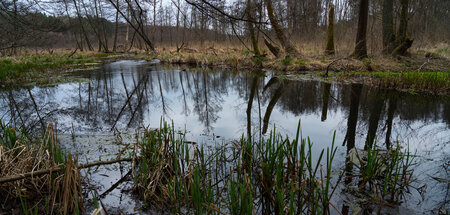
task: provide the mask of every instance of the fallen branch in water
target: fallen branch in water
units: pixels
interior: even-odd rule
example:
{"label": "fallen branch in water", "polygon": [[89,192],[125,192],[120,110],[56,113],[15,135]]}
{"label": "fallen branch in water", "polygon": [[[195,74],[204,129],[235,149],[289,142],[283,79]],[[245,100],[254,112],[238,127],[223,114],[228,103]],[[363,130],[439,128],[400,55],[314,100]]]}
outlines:
{"label": "fallen branch in water", "polygon": [[125,181],[127,176],[131,175],[132,171],[132,169],[130,169],[124,176],[113,185],[107,190],[100,195],[99,197],[102,198],[104,197],[109,193],[118,187],[121,183]]}
{"label": "fallen branch in water", "polygon": [[[51,174],[52,172],[56,172],[63,171],[62,165],[58,165],[53,167],[46,169],[20,174],[8,176],[1,178],[0,179],[0,184],[13,181],[20,180],[25,178],[43,175],[47,174]],[[106,161],[98,161],[90,163],[78,165],[77,169],[78,168],[81,169],[88,168],[93,166],[106,165],[115,163],[119,162],[128,161],[126,162],[132,161],[132,158],[120,158],[122,159],[118,159]]]}

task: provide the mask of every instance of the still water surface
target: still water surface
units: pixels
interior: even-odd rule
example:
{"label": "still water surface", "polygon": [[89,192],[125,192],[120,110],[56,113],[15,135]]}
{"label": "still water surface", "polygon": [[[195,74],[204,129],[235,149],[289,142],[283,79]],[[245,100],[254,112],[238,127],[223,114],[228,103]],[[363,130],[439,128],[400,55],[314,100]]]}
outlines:
{"label": "still water surface", "polygon": [[[416,191],[406,200],[405,207],[424,212],[440,207],[449,208],[449,183],[435,181],[431,176],[448,180],[450,176],[450,101],[448,97],[429,97],[389,91],[356,84],[325,83],[313,80],[294,81],[276,77],[269,73],[254,75],[248,72],[239,72],[193,68],[184,69],[150,64],[144,61],[120,61],[106,65],[95,71],[74,73],[70,75],[89,78],[89,82],[61,84],[46,88],[34,87],[29,91],[25,89],[0,92],[1,104],[0,116],[3,122],[19,126],[25,122],[26,127],[40,127],[40,117],[44,122],[56,121],[60,135],[101,135],[110,134],[114,131],[131,131],[142,126],[159,127],[162,118],[169,122],[173,122],[176,128],[188,131],[187,138],[200,144],[209,145],[238,139],[251,133],[255,138],[265,138],[274,127],[278,133],[294,137],[299,120],[303,137],[309,136],[314,144],[316,153],[331,145],[333,135],[336,131],[336,142],[339,147],[336,165],[337,170],[344,168],[346,154],[352,147],[363,148],[365,141],[376,141],[379,148],[388,148],[398,141],[402,146],[419,155],[415,172],[422,185],[426,184],[426,191],[423,197]],[[99,154],[85,149],[91,147],[80,142],[93,140],[85,137],[78,140],[79,146],[72,150],[85,154],[92,159],[98,158]],[[108,139],[93,142],[107,146]],[[63,143],[73,141],[69,138],[60,138]],[[113,197],[110,204],[118,203]]]}

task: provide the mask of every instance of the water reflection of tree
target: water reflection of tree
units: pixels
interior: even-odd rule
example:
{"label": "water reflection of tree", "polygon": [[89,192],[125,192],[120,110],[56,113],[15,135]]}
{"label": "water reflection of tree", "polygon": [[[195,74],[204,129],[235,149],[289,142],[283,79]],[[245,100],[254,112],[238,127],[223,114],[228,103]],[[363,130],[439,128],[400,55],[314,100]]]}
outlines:
{"label": "water reflection of tree", "polygon": [[[347,123],[347,131],[345,136],[343,145],[346,144],[347,148],[346,152],[347,154],[345,162],[345,173],[346,177],[345,178],[344,183],[347,184],[351,183],[351,177],[353,169],[353,165],[350,159],[349,154],[352,149],[355,148],[356,132],[356,128],[358,120],[358,116],[360,99],[362,87],[362,85],[358,84],[352,84],[350,94],[350,105]],[[342,210],[343,214],[347,214],[349,210],[349,206],[344,202]]]}
{"label": "water reflection of tree", "polygon": [[[190,110],[187,101],[186,97],[187,91],[186,93],[184,85],[183,80],[185,80],[185,82],[189,83],[187,72],[184,70],[180,72],[179,73],[179,77],[180,83],[182,90],[182,95],[183,105],[182,112],[185,116],[189,116],[190,112]],[[188,87],[189,89],[189,84]]]}
{"label": "water reflection of tree", "polygon": [[329,83],[322,83],[323,87],[322,104],[322,108],[321,121],[325,121],[327,119],[328,107],[331,90],[331,84]]}
{"label": "water reflection of tree", "polygon": [[377,131],[380,119],[384,104],[384,98],[382,94],[379,89],[374,88],[374,95],[372,96],[369,108],[370,110],[370,115],[368,125],[369,123],[365,145],[365,149],[372,146],[374,142],[377,135]]}
{"label": "water reflection of tree", "polygon": [[254,98],[257,93],[256,91],[257,91],[259,83],[259,77],[257,77],[256,74],[253,78],[250,91],[250,95],[248,101],[247,110],[246,108],[247,122],[247,137],[249,138],[253,137],[252,132],[252,120],[251,116]]}
{"label": "water reflection of tree", "polygon": [[290,84],[289,88],[286,89],[282,96],[280,100],[280,105],[283,110],[288,110],[295,115],[314,113],[315,114],[319,112],[317,110],[322,106],[321,99],[321,87],[320,82],[314,81],[303,81],[300,83],[294,83]]}
{"label": "water reflection of tree", "polygon": [[[135,126],[143,119],[145,114],[160,110],[149,108],[154,106],[162,107],[162,112],[170,116],[170,109],[173,105],[171,92],[176,92],[179,97],[179,103],[185,115],[195,114],[205,126],[206,130],[210,130],[218,119],[219,113],[222,109],[223,99],[230,91],[237,92],[244,103],[249,101],[253,97],[251,107],[255,108],[254,98],[259,98],[263,107],[264,123],[267,130],[271,115],[276,109],[296,115],[305,114],[313,114],[321,115],[322,121],[326,119],[330,110],[337,110],[351,105],[348,96],[352,86],[348,85],[325,84],[313,81],[290,82],[288,87],[283,87],[277,79],[269,79],[259,78],[256,93],[252,96],[254,78],[252,74],[217,71],[212,72],[200,69],[190,71],[161,71],[162,68],[134,65],[129,68],[105,67],[97,72],[81,73],[82,77],[91,78],[90,82],[61,85],[71,87],[57,87],[35,88],[31,91],[36,100],[39,112],[45,122],[67,117],[75,122],[89,126],[91,130],[101,131],[107,129],[115,122],[121,110],[125,105],[125,109],[120,115],[119,124],[123,127],[127,125]],[[416,134],[412,125],[419,120],[424,125],[433,122],[445,122],[448,130],[450,123],[450,104],[443,99],[423,96],[419,97],[401,93],[379,92],[383,101],[376,102],[377,92],[366,87],[361,87],[360,108],[357,127],[358,134],[363,134],[368,141],[375,136],[386,136],[386,143],[390,144],[392,134],[401,128],[403,137]],[[37,114],[26,90],[15,90],[11,92],[1,92],[2,120],[20,126],[40,125]],[[69,99],[62,101],[54,96],[60,93],[61,89],[68,90]],[[242,111],[248,108],[248,103],[244,106],[236,106]],[[429,132],[442,132],[445,128],[440,128]],[[148,81],[138,85],[147,75]],[[380,123],[384,124],[383,129],[379,128]],[[379,103],[382,108],[375,108]],[[396,95],[395,100],[390,95]],[[265,79],[266,85],[262,84]],[[367,133],[371,134],[366,138]]]}
{"label": "water reflection of tree", "polygon": [[386,123],[385,122],[386,130],[386,136],[385,140],[386,148],[389,149],[391,148],[391,142],[390,137],[391,139],[392,130],[394,115],[397,105],[397,96],[395,95],[391,95],[390,97],[389,95],[388,107]]}
{"label": "water reflection of tree", "polygon": [[276,104],[283,94],[285,90],[289,84],[289,81],[288,81],[282,80],[284,81],[278,81],[278,86],[272,96],[266,109],[263,120],[263,127],[262,132],[264,135],[267,131],[270,117],[274,108]]}
{"label": "water reflection of tree", "polygon": [[347,144],[347,152],[353,148],[355,147],[356,134],[356,130],[358,119],[359,106],[360,98],[362,87],[362,85],[358,84],[352,84],[351,88],[350,97],[350,105],[349,112],[347,120],[347,127],[343,145]]}
{"label": "water reflection of tree", "polygon": [[212,74],[205,71],[199,72],[193,73],[193,83],[195,90],[193,94],[194,106],[193,110],[198,116],[200,122],[203,122],[206,130],[208,132],[212,130],[212,124],[216,122],[218,118],[218,112],[222,110],[223,99],[219,89],[214,85],[218,83],[214,79],[214,75],[210,76]]}

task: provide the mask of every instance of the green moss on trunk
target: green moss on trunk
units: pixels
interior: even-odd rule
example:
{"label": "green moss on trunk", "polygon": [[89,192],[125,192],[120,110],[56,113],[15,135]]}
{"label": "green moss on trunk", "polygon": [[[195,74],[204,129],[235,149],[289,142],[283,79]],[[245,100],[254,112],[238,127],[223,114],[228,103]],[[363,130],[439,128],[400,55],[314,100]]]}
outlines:
{"label": "green moss on trunk", "polygon": [[325,53],[328,54],[333,54],[335,53],[334,44],[334,7],[333,3],[330,2],[329,7],[330,7],[329,12],[328,26],[327,35],[327,41]]}

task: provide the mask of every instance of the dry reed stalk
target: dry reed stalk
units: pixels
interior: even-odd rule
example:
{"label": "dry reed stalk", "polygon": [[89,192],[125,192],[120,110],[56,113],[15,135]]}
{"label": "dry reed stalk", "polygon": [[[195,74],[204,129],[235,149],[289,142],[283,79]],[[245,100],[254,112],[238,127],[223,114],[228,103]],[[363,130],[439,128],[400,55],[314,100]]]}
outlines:
{"label": "dry reed stalk", "polygon": [[[33,205],[39,209],[39,213],[56,214],[54,213],[70,214],[76,212],[82,212],[81,176],[77,164],[77,159],[73,160],[71,156],[66,157],[60,150],[57,141],[55,124],[49,123],[46,129],[44,136],[39,140],[25,138],[14,131],[7,134],[10,135],[15,135],[16,139],[11,148],[4,148],[4,146],[0,146],[2,152],[0,164],[0,178],[7,178],[11,176],[18,176],[18,180],[9,180],[5,183],[0,183],[0,197],[5,200],[1,203],[11,202]],[[45,174],[39,174],[43,170],[50,170]],[[63,172],[58,170],[58,168],[65,168]],[[2,132],[5,132],[6,127],[2,127]],[[21,207],[18,203],[15,207]]]}

